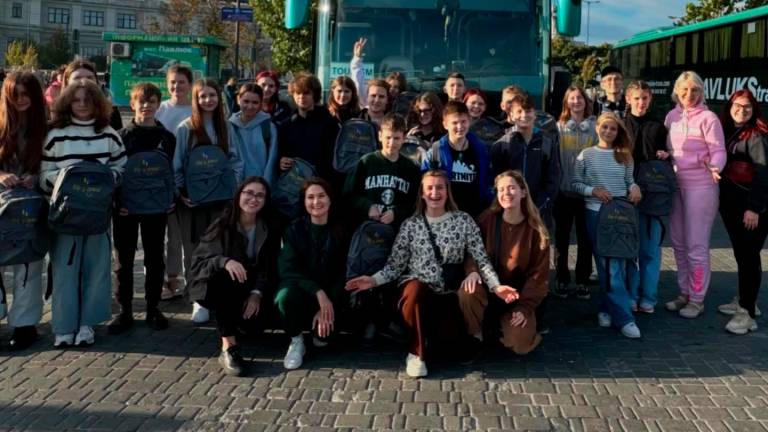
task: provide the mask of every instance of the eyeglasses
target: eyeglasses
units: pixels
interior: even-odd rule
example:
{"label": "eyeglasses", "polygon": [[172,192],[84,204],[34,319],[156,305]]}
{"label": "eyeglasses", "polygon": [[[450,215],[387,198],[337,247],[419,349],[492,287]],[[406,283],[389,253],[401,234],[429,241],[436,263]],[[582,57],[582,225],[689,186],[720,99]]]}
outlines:
{"label": "eyeglasses", "polygon": [[263,200],[266,198],[266,194],[261,192],[257,193],[254,192],[250,190],[244,190],[243,189],[242,194],[246,196],[246,198],[259,200]]}
{"label": "eyeglasses", "polygon": [[433,110],[434,109],[431,108],[427,109],[418,109],[417,111],[419,114],[420,115],[432,114]]}
{"label": "eyeglasses", "polygon": [[753,109],[752,105],[750,104],[744,105],[736,103],[733,103],[732,107],[739,109],[743,111],[752,111]]}

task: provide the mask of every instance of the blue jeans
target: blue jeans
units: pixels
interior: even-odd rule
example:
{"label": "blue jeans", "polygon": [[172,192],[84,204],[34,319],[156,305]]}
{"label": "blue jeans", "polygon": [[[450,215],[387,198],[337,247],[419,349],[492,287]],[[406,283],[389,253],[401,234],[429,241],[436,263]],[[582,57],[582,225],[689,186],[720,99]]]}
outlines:
{"label": "blue jeans", "polygon": [[[635,321],[630,308],[630,299],[627,281],[627,268],[632,265],[632,261],[613,258],[609,260],[610,281],[607,280],[608,273],[605,267],[606,258],[598,256],[595,252],[595,259],[600,283],[601,295],[599,311],[610,315],[613,326],[620,329],[627,324]],[[598,211],[586,209],[586,226],[595,251],[598,216]]]}
{"label": "blue jeans", "polygon": [[652,307],[656,305],[661,263],[661,246],[662,226],[660,220],[640,213],[639,220],[640,245],[639,252],[639,267],[635,265],[629,265],[630,287],[630,296],[633,301],[639,304]]}

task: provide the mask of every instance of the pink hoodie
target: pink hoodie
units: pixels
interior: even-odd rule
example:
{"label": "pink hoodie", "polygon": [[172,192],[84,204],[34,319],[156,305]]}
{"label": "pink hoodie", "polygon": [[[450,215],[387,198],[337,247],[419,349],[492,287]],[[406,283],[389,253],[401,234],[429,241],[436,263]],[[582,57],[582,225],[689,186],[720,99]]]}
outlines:
{"label": "pink hoodie", "polygon": [[684,111],[679,104],[667,114],[664,124],[669,130],[667,146],[672,156],[679,186],[685,188],[692,188],[713,185],[713,181],[708,166],[717,167],[722,173],[727,157],[723,130],[719,118],[702,103]]}

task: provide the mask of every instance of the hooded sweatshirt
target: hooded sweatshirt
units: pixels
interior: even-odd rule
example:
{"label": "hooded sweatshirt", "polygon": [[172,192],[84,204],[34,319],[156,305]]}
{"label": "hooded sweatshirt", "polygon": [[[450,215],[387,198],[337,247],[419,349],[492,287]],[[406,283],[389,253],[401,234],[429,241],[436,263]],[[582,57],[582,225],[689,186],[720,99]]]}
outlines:
{"label": "hooded sweatshirt", "polygon": [[[244,165],[244,178],[251,176],[259,176],[265,178],[270,186],[273,186],[275,181],[278,157],[277,144],[277,129],[271,121],[270,115],[264,112],[257,113],[255,117],[248,122],[243,124],[240,112],[230,115],[229,121],[233,126],[240,156]],[[264,143],[265,134],[263,128],[269,128],[269,143]]]}
{"label": "hooded sweatshirt", "polygon": [[709,110],[705,104],[701,103],[693,107],[685,110],[679,105],[667,114],[664,124],[669,131],[667,146],[672,156],[679,187],[684,188],[698,188],[714,185],[708,166],[717,167],[722,173],[726,160],[725,140],[722,127],[719,120],[715,114]]}

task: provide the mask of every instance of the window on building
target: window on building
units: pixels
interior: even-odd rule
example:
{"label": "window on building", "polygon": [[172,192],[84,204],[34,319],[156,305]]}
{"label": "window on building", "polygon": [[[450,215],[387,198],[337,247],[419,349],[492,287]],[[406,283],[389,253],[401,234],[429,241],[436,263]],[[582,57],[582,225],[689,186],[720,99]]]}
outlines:
{"label": "window on building", "polygon": [[725,27],[704,32],[703,61],[708,63],[728,60],[731,56],[732,27]]}
{"label": "window on building", "polygon": [[741,55],[742,58],[764,58],[766,42],[766,20],[759,20],[742,24]]}
{"label": "window on building", "polygon": [[684,65],[686,60],[686,36],[679,36],[675,38],[675,65]]}
{"label": "window on building", "polygon": [[17,2],[13,2],[11,10],[11,14],[12,18],[22,18],[23,16],[23,7],[22,3]]}
{"label": "window on building", "polygon": [[105,49],[102,47],[85,46],[81,48],[81,56],[87,58],[91,58],[105,55]]}
{"label": "window on building", "polygon": [[104,11],[84,10],[83,17],[83,24],[86,26],[93,26],[104,27]]}
{"label": "window on building", "polygon": [[117,28],[124,29],[136,29],[136,15],[129,13],[117,13]]}
{"label": "window on building", "polygon": [[650,67],[664,67],[669,65],[669,61],[670,47],[671,45],[669,40],[660,40],[662,41],[657,41],[650,44]]}
{"label": "window on building", "polygon": [[49,7],[48,10],[48,23],[55,24],[69,24],[70,18],[70,10],[65,8]]}

